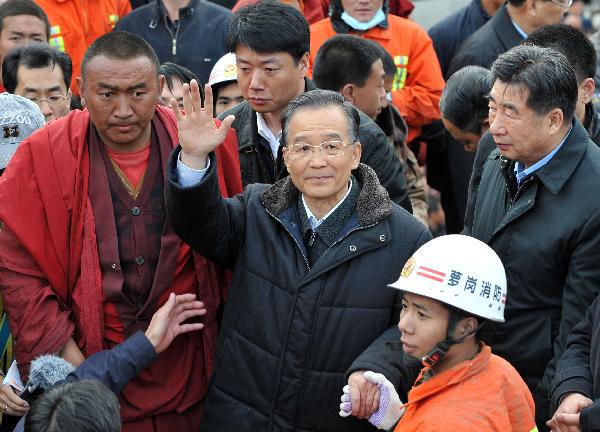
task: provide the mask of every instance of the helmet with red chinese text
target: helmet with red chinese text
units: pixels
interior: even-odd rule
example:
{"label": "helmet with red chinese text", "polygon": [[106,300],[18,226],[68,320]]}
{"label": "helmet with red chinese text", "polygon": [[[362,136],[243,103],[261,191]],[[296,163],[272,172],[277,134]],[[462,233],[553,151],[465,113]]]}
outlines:
{"label": "helmet with red chinese text", "polygon": [[[431,367],[446,355],[451,345],[459,344],[472,334],[478,334],[487,321],[504,322],[504,312],[507,288],[504,266],[494,251],[486,244],[474,238],[462,235],[448,235],[433,239],[419,248],[403,267],[399,279],[389,286],[394,288],[438,301],[451,310],[445,339],[434,346],[421,360],[425,367]],[[455,328],[459,320],[466,315],[471,315],[479,318],[477,327],[457,338],[453,337]]]}
{"label": "helmet with red chinese text", "polygon": [[506,277],[504,267],[499,257],[488,245],[472,237],[461,235],[447,235],[436,238],[421,246],[405,264],[397,281],[389,285],[390,287],[434,299],[468,313],[497,322],[504,322],[504,312],[507,290]]}

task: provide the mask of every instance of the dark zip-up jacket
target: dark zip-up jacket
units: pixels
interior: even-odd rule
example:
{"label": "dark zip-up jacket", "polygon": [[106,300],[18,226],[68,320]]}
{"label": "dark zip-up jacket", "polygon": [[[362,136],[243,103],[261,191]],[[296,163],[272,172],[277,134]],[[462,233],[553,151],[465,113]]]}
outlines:
{"label": "dark zip-up jacket", "polygon": [[480,182],[473,188],[471,213],[464,232],[490,245],[498,254],[506,269],[508,289],[504,324],[488,323],[483,332],[483,340],[491,346],[494,352],[512,363],[531,389],[536,403],[536,416],[539,427],[550,418],[549,399],[556,362],[564,350],[567,338],[574,325],[584,316],[585,310],[600,291],[600,201],[597,194],[600,189],[600,149],[591,141],[587,132],[576,118],[570,134],[560,149],[548,163],[527,177],[517,186],[514,173],[514,162],[501,158],[496,148],[485,161]]}
{"label": "dark zip-up jacket", "polygon": [[498,9],[489,21],[468,37],[459,48],[457,53],[451,61],[445,77],[447,79],[452,76],[455,72],[468,65],[477,65],[489,69],[498,56],[522,42],[523,38],[514,27],[507,9],[506,3]]}
{"label": "dark zip-up jacket", "polygon": [[333,243],[310,268],[298,213],[298,191],[288,177],[272,185],[250,184],[241,195],[223,200],[218,189],[213,155],[207,175],[197,186],[182,189],[177,182],[176,153],[171,157],[166,197],[169,217],[175,230],[189,245],[217,263],[233,270],[233,277],[225,307],[213,377],[206,401],[201,431],[253,431],[300,432],[375,431],[371,425],[355,418],[342,418],[338,415],[341,390],[347,381],[345,374],[355,362],[382,373],[399,388],[410,388],[412,378],[393,351],[386,350],[385,342],[399,340],[398,320],[401,307],[401,293],[386,286],[397,278],[402,265],[420,245],[430,239],[429,231],[403,209],[391,202],[371,169],[362,163],[353,174],[361,189],[354,212]]}
{"label": "dark zip-up jacket", "polygon": [[469,4],[443,19],[428,30],[428,33],[432,40],[442,71],[443,76],[446,76],[449,65],[463,41],[486,23],[490,18],[484,10],[480,0],[472,0]]}
{"label": "dark zip-up jacket", "polygon": [[593,400],[593,404],[581,410],[579,422],[582,432],[600,432],[600,297],[598,297],[587,310],[584,319],[574,327],[568,339],[566,349],[557,364],[556,376],[553,383],[552,404],[551,412],[554,413],[560,403],[560,399],[568,393],[579,393]]}
{"label": "dark zip-up jacket", "polygon": [[[474,189],[479,185],[483,169],[483,165],[489,155],[496,147],[496,145],[489,131],[483,135],[478,144],[473,166],[472,173],[469,182],[469,189],[465,225],[471,225],[473,220],[469,220],[473,213],[473,208],[474,202],[470,197],[475,193]],[[585,108],[586,112],[584,127],[587,131],[590,138],[596,145],[600,147],[600,113],[597,107],[592,103],[588,103]]]}
{"label": "dark zip-up jacket", "polygon": [[[237,135],[242,183],[244,187],[253,183],[264,183],[271,184],[287,176],[287,170],[283,161],[281,145],[275,161],[268,142],[258,132],[256,112],[245,101],[219,116],[221,120],[230,115],[234,115],[235,119],[232,126]],[[382,186],[386,188],[391,200],[412,213],[412,209],[408,193],[402,165],[389,145],[387,137],[375,122],[359,110],[360,117],[359,138],[362,148],[361,162],[371,167],[377,175]],[[306,91],[317,89],[311,81],[305,80]]]}
{"label": "dark zip-up jacket", "polygon": [[211,69],[217,61],[228,52],[226,44],[226,38],[231,12],[225,8],[205,0],[190,0],[189,5],[179,10],[179,20],[174,23],[170,21],[165,8],[160,0],[156,0],[146,5],[135,9],[117,23],[114,30],[121,30],[136,34],[148,42],[155,51],[161,64],[168,61],[184,66],[194,72],[202,84],[207,84]]}

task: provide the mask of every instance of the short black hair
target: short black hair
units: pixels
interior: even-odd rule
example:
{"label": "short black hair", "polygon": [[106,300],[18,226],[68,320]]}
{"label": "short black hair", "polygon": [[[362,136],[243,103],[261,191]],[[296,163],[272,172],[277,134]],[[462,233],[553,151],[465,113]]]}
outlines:
{"label": "short black hair", "polygon": [[574,113],[578,96],[578,86],[575,73],[565,56],[553,49],[540,47],[533,45],[518,45],[498,57],[491,67],[492,79],[493,84],[498,80],[504,84],[522,86],[528,89],[529,94],[526,105],[539,115],[543,115],[558,107],[562,110],[565,122],[571,121]]}
{"label": "short black hair", "polygon": [[487,118],[489,114],[488,101],[487,97],[492,87],[491,78],[491,74],[489,70],[479,66],[467,66],[454,73],[448,80],[444,88],[440,101],[440,109],[442,117],[450,121],[459,129],[466,132],[471,132],[480,135],[482,122]]}
{"label": "short black hair", "polygon": [[310,51],[310,32],[308,23],[300,11],[279,1],[265,0],[242,7],[233,14],[228,28],[227,43],[229,51],[235,53],[237,46],[247,47],[256,52],[263,54],[267,53],[284,52],[292,56],[297,64],[304,55]]}
{"label": "short black hair", "polygon": [[375,43],[358,36],[350,35],[336,35],[326,41],[319,49],[316,55],[313,67],[313,79],[318,88],[329,90],[340,91],[345,84],[352,84],[363,87],[371,74],[373,64],[381,58],[380,49]]}
{"label": "short black hair", "polygon": [[28,432],[121,432],[120,409],[116,395],[106,388],[101,382],[94,380],[83,380],[66,383],[43,393],[41,397],[33,403],[31,410],[26,417],[24,430]]}
{"label": "short black hair", "polygon": [[31,0],[8,0],[0,5],[0,34],[3,29],[4,19],[8,17],[22,15],[29,15],[37,18],[44,22],[46,29],[46,39],[50,39],[50,24],[47,16],[41,7]]}
{"label": "short black hair", "polygon": [[104,56],[111,59],[124,60],[128,60],[143,57],[149,58],[154,67],[158,78],[160,63],[154,50],[145,40],[138,36],[128,32],[122,31],[112,31],[97,38],[87,49],[84,55],[81,66],[81,71],[82,77],[84,77],[87,64],[94,58],[100,56]]}
{"label": "short black hair", "polygon": [[507,0],[507,2],[513,6],[518,7],[525,3],[527,1],[525,0]]}
{"label": "short black hair", "polygon": [[202,84],[194,73],[190,70],[180,65],[170,62],[166,62],[159,66],[159,74],[165,76],[165,82],[169,90],[172,91],[173,87],[173,78],[177,78],[183,83],[189,84],[193,78],[195,80],[198,82],[202,101],[204,100],[204,89]]}
{"label": "short black hair", "polygon": [[44,68],[48,66],[59,66],[62,72],[65,85],[68,91],[71,84],[72,72],[72,63],[70,57],[66,54],[46,44],[36,43],[31,44],[11,50],[4,58],[2,62],[2,78],[4,86],[9,93],[13,93],[18,84],[17,74],[19,66],[23,66],[30,69]]}
{"label": "short black hair", "polygon": [[289,125],[295,113],[302,109],[311,108],[315,109],[337,107],[342,110],[347,120],[349,138],[354,143],[359,140],[359,134],[360,118],[358,110],[350,103],[346,101],[340,92],[335,91],[319,89],[305,92],[291,100],[284,110],[281,117],[282,125],[282,137],[281,141],[287,147],[287,137]]}
{"label": "short black hair", "polygon": [[547,25],[531,33],[523,43],[557,50],[565,56],[574,69],[579,83],[583,82],[587,78],[594,78],[596,72],[597,62],[597,55],[592,43],[584,33],[566,24],[554,24],[552,25]]}

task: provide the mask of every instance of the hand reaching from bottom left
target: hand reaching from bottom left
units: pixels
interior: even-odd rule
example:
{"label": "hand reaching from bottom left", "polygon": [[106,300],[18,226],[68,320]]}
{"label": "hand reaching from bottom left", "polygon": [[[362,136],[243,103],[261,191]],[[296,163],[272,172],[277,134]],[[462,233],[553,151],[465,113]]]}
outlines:
{"label": "hand reaching from bottom left", "polygon": [[[379,388],[379,404],[378,409],[371,414],[368,421],[379,429],[384,430],[389,430],[400,420],[405,409],[394,387],[390,381],[386,379],[384,375],[370,371],[365,371],[362,377]],[[346,417],[352,415],[352,400],[350,386],[346,385],[343,389],[343,394],[341,398],[340,411],[339,416]]]}

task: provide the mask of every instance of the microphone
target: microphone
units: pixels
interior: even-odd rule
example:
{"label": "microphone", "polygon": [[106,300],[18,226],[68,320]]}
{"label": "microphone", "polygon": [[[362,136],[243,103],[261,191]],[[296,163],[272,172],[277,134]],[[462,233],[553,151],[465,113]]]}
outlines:
{"label": "microphone", "polygon": [[22,399],[27,400],[35,393],[41,393],[53,387],[58,382],[63,380],[71,373],[75,371],[75,367],[64,359],[55,355],[44,355],[35,359],[31,362],[29,378],[24,390],[20,396]]}

